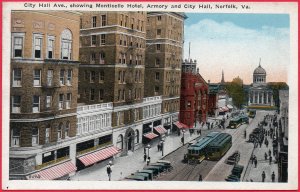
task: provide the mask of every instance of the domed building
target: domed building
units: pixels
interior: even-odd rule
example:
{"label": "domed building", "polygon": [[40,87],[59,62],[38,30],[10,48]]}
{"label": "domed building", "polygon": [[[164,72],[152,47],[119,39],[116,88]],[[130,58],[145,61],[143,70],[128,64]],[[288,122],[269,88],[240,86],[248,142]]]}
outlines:
{"label": "domed building", "polygon": [[267,74],[265,69],[261,67],[260,62],[259,65],[254,71],[253,74],[253,83],[251,89],[250,87],[249,95],[249,99],[248,104],[251,108],[251,105],[254,109],[256,107],[260,108],[264,106],[274,106],[273,95],[273,91],[267,87],[266,78]]}

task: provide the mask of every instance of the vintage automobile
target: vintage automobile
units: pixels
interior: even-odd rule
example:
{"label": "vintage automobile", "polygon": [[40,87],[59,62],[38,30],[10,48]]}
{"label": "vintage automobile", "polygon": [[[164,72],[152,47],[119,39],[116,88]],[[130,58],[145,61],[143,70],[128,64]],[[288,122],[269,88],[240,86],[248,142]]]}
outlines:
{"label": "vintage automobile", "polygon": [[237,164],[240,159],[240,155],[239,151],[235,151],[232,155],[227,158],[226,163],[227,164],[233,165]]}

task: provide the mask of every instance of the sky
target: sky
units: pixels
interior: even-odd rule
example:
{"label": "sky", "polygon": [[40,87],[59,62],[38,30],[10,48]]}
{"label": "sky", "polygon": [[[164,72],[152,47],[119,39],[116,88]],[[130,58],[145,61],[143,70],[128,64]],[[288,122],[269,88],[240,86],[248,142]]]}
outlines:
{"label": "sky", "polygon": [[232,81],[232,79],[239,76],[247,84],[252,83],[253,72],[258,65],[260,60],[261,66],[267,71],[267,82],[287,82],[288,78],[287,74],[290,63],[290,22],[288,14],[243,14],[185,13],[188,17],[185,21],[185,32],[184,55],[185,59],[189,58],[189,42],[191,42],[190,54],[190,58],[197,61],[200,73],[206,81],[215,82],[220,82],[223,69],[225,81]]}

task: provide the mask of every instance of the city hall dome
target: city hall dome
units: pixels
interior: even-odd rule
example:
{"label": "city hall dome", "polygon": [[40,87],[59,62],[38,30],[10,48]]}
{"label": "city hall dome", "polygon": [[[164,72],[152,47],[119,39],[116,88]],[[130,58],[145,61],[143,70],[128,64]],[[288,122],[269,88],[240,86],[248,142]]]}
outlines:
{"label": "city hall dome", "polygon": [[256,74],[266,74],[266,72],[264,68],[263,69],[259,63],[259,66],[255,69],[253,74],[255,75]]}

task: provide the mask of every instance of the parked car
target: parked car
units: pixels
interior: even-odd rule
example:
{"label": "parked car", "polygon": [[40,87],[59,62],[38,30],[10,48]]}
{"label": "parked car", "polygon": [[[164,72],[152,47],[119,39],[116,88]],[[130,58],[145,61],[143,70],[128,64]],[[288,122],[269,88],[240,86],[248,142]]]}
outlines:
{"label": "parked car", "polygon": [[149,175],[149,180],[153,180],[154,175],[154,171],[152,170],[147,170],[143,169],[143,170],[136,172],[139,173],[144,173]]}
{"label": "parked car", "polygon": [[227,158],[226,163],[227,164],[234,165],[232,164],[237,164],[240,159],[240,155],[239,151],[235,151],[232,155]]}
{"label": "parked car", "polygon": [[126,177],[125,178],[125,179],[139,181],[145,181],[145,177],[144,176],[134,175],[130,175]]}

